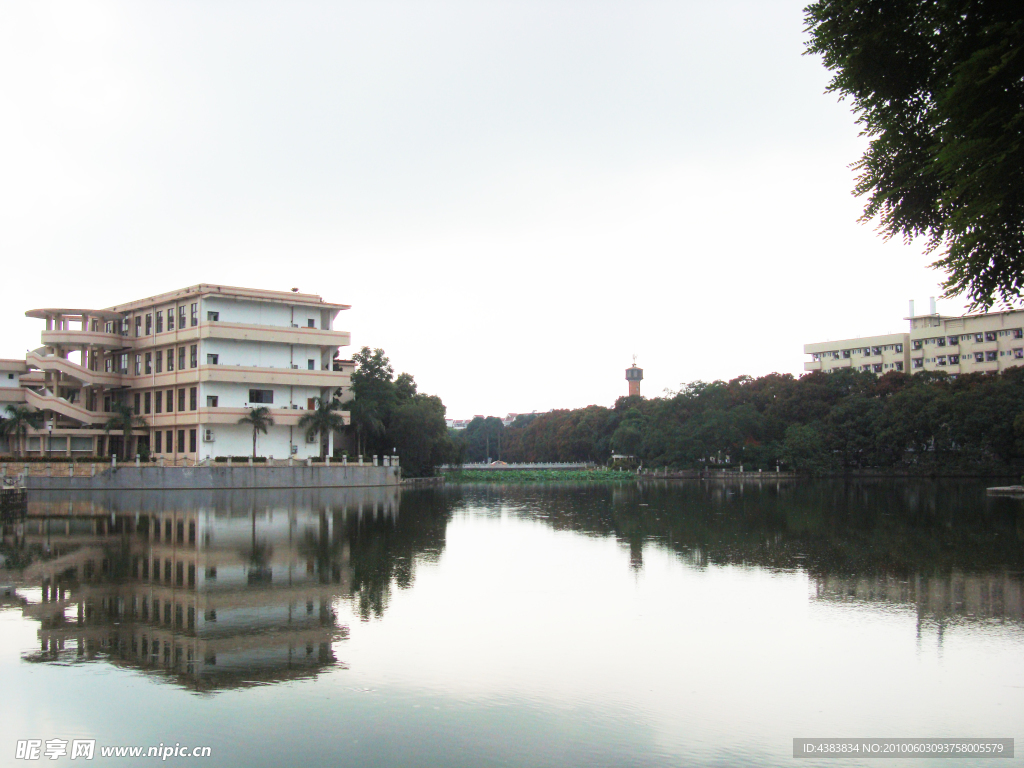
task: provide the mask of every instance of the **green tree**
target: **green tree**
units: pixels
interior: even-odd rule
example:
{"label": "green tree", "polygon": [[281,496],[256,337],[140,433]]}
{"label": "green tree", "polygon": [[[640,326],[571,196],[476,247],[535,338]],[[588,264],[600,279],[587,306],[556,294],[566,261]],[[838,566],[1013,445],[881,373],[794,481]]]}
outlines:
{"label": "green tree", "polygon": [[445,420],[445,407],[437,396],[415,395],[398,407],[393,415],[389,436],[397,449],[403,469],[403,474],[413,477],[433,476],[437,467],[452,460],[453,451]]}
{"label": "green tree", "polygon": [[806,52],[822,55],[826,67],[835,74],[826,90],[850,98],[859,123],[870,140],[867,151],[854,166],[859,174],[854,194],[868,196],[862,221],[877,218],[883,236],[926,237],[929,253],[944,248],[943,256],[931,266],[947,271],[943,287],[947,297],[966,293],[973,308],[990,308],[996,300],[1007,304],[1018,298],[1024,286],[1024,18],[1019,3],[972,0],[818,0],[805,8],[806,30],[811,34]]}
{"label": "green tree", "polygon": [[115,402],[110,409],[112,414],[104,424],[103,428],[107,434],[114,431],[121,431],[123,440],[122,447],[126,459],[131,453],[131,436],[134,429],[146,429],[148,423],[145,418],[135,413],[131,407],[123,403]]}
{"label": "green tree", "polygon": [[354,399],[346,402],[345,406],[350,412],[350,425],[356,436],[357,450],[358,455],[364,455],[364,441],[384,434],[384,424],[378,412],[378,406],[376,402],[368,399]]}
{"label": "green tree", "polygon": [[9,444],[18,455],[24,452],[28,428],[40,429],[43,422],[43,412],[32,410],[26,406],[14,405],[7,405],[6,410],[6,417],[0,423],[0,432],[8,437]]}
{"label": "green tree", "polygon": [[258,406],[250,409],[249,413],[239,419],[237,423],[248,425],[252,430],[252,456],[255,460],[257,453],[257,440],[260,433],[267,434],[269,427],[274,425],[274,420],[271,414],[270,409],[265,406]]}
{"label": "green tree", "polygon": [[335,398],[314,398],[314,409],[306,412],[298,421],[299,428],[304,430],[308,440],[319,436],[320,446],[320,458],[325,459],[327,450],[327,437],[334,431],[342,431],[345,426],[344,419],[340,412],[342,408],[341,403]]}

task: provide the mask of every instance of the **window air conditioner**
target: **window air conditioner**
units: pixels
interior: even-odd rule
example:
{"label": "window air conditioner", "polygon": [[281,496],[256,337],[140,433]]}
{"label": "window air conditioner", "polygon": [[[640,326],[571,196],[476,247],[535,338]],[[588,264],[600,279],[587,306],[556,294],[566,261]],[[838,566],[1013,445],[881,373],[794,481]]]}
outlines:
{"label": "window air conditioner", "polygon": [[299,366],[296,364],[291,364],[291,368],[294,369],[298,369]]}
{"label": "window air conditioner", "polygon": [[310,433],[306,435],[306,442],[310,444],[318,442],[317,441],[318,436],[316,434]]}
{"label": "window air conditioner", "polygon": [[204,432],[203,442],[215,442],[215,435],[213,429],[205,429]]}

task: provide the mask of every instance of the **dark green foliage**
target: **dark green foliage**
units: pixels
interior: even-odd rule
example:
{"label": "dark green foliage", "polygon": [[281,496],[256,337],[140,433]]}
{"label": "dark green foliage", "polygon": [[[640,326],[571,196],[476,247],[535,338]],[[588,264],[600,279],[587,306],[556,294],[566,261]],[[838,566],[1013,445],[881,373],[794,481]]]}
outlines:
{"label": "dark green foliage", "polygon": [[353,356],[357,366],[352,375],[352,399],[341,405],[350,412],[351,429],[356,441],[357,455],[399,455],[403,474],[408,477],[432,476],[437,466],[459,460],[459,448],[448,435],[445,419],[446,408],[439,397],[419,393],[413,375],[404,372],[395,377],[393,367],[382,349],[363,348]]}
{"label": "dark green foliage", "polygon": [[514,423],[500,432],[503,459],[508,462],[610,461],[612,453],[634,455],[647,468],[699,469],[705,467],[743,467],[748,470],[784,468],[815,474],[862,470],[930,472],[938,471],[1005,472],[1024,456],[1024,368],[1012,368],[1000,374],[966,374],[954,380],[944,374],[923,373],[912,376],[894,372],[878,378],[867,372],[844,370],[828,374],[816,372],[800,377],[772,374],[756,379],[746,376],[727,382],[694,382],[665,398],[621,398],[612,410],[593,406],[572,411],[554,411]]}
{"label": "dark green foliage", "polygon": [[926,237],[929,250],[945,249],[933,266],[946,271],[945,296],[966,293],[973,307],[989,308],[996,300],[1008,303],[1018,298],[1024,285],[1024,14],[1021,3],[1004,0],[819,0],[805,8],[810,53],[822,55],[825,66],[835,74],[827,90],[849,98],[870,145],[855,167],[860,173],[854,193],[868,196],[863,220],[877,219],[884,236]]}

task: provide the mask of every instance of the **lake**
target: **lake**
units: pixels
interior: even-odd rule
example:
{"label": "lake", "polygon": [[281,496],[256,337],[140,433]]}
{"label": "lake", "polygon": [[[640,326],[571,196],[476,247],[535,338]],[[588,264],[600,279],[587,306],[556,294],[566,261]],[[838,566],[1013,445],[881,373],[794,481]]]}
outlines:
{"label": "lake", "polygon": [[[4,583],[15,587],[0,605],[0,763],[18,765],[18,741],[38,740],[45,765],[82,765],[70,755],[74,741],[95,741],[94,765],[154,765],[154,757],[103,758],[99,750],[111,747],[210,747],[208,758],[170,756],[162,763],[219,766],[731,766],[836,765],[836,759],[793,759],[794,737],[1016,737],[1014,759],[916,759],[912,765],[1024,765],[1024,501],[986,497],[983,482],[947,480],[765,482],[668,481],[611,485],[474,485],[404,491],[384,488],[262,492],[30,493],[28,514],[3,522]],[[883,766],[896,760],[852,758],[837,764]]]}

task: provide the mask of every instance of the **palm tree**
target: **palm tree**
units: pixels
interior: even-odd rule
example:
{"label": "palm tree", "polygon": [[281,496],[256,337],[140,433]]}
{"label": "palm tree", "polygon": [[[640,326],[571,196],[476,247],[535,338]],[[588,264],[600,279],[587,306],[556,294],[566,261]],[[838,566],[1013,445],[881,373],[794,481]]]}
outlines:
{"label": "palm tree", "polygon": [[36,429],[41,428],[43,421],[43,414],[39,411],[34,411],[25,406],[10,405],[6,407],[7,417],[0,422],[0,432],[8,437],[9,441],[13,438],[17,446],[17,453],[21,453],[23,444],[27,438],[27,432],[29,427]]}
{"label": "palm tree", "polygon": [[345,428],[344,419],[339,412],[342,408],[341,404],[336,398],[314,398],[314,409],[306,412],[298,421],[299,428],[306,430],[307,440],[319,434],[321,441],[321,459],[325,458],[327,449],[323,437],[328,435],[333,431]]}
{"label": "palm tree", "polygon": [[142,416],[135,414],[131,407],[123,403],[115,402],[112,406],[112,416],[104,423],[103,428],[108,434],[113,431],[120,430],[123,435],[123,449],[125,453],[125,459],[130,453],[132,431],[137,428],[146,428],[149,424]]}
{"label": "palm tree", "polygon": [[270,409],[264,406],[260,406],[251,408],[249,414],[239,419],[237,423],[250,425],[252,429],[253,441],[253,452],[252,454],[254,461],[256,457],[257,439],[259,433],[268,434],[268,427],[274,426],[274,420],[270,413]]}
{"label": "palm tree", "polygon": [[347,406],[349,410],[351,422],[356,434],[357,442],[357,450],[359,455],[363,455],[364,437],[376,436],[384,432],[384,425],[377,412],[377,405],[373,400],[357,398],[348,402]]}

